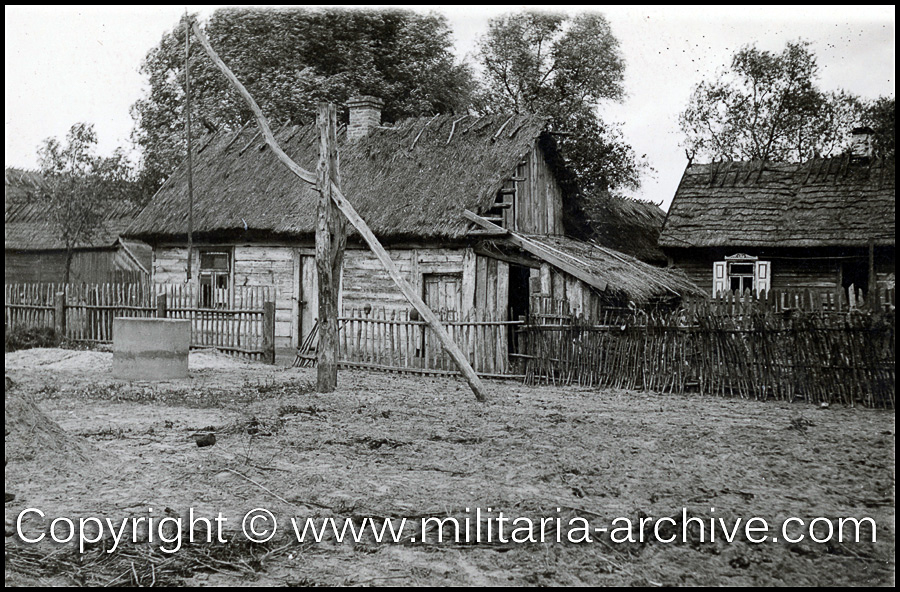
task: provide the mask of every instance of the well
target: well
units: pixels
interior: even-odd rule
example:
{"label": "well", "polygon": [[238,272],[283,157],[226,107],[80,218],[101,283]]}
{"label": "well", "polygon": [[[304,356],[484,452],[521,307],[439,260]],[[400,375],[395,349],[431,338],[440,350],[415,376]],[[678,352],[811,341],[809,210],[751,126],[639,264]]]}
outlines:
{"label": "well", "polygon": [[120,318],[113,319],[113,354],[112,373],[115,378],[126,380],[160,380],[188,378],[188,359],[191,330],[191,324],[189,320],[176,319]]}

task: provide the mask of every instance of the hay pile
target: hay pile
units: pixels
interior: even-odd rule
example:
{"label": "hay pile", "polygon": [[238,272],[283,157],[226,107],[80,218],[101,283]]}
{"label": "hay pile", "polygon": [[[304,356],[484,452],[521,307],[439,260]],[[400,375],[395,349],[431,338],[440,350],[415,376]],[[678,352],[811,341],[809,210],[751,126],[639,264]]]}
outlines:
{"label": "hay pile", "polygon": [[65,432],[59,425],[44,414],[37,406],[33,398],[27,393],[16,387],[13,381],[5,377],[5,432],[6,462],[38,460],[52,462],[55,467],[67,466],[71,463],[87,463],[92,449],[88,443]]}

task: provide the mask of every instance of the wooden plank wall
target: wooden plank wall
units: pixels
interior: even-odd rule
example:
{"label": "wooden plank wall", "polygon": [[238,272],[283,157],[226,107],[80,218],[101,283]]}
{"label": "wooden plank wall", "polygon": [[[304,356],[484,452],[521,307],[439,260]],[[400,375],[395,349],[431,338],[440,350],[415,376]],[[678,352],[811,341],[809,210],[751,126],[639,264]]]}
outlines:
{"label": "wooden plank wall", "polygon": [[[309,333],[318,314],[315,263],[312,249],[307,247],[271,246],[238,246],[233,247],[233,286],[273,286],[275,290],[276,314],[276,348],[297,347]],[[423,294],[422,276],[426,274],[462,274],[462,308],[466,313],[474,307],[498,320],[507,320],[508,306],[509,267],[507,263],[474,254],[471,248],[401,248],[387,249],[391,257],[419,293]],[[350,248],[345,252],[340,309],[344,315],[369,305],[374,309],[408,312],[410,305],[373,254],[366,249]],[[159,247],[153,250],[153,282],[157,284],[184,283],[187,250],[183,247]],[[195,248],[193,267],[194,284],[199,278],[199,259]]]}
{"label": "wooden plank wall", "polygon": [[292,348],[292,323],[294,308],[291,298],[294,283],[293,252],[290,247],[276,247],[239,245],[234,248],[233,281],[235,286],[268,286],[274,288],[275,314],[275,349]]}
{"label": "wooden plank wall", "polygon": [[[483,313],[489,313],[499,317],[495,320],[508,321],[509,264],[492,258],[476,255],[475,260],[475,278],[473,307]],[[466,307],[468,312],[472,307]],[[467,280],[464,276],[464,285]]]}
{"label": "wooden plank wall", "polygon": [[[74,253],[70,273],[70,283],[101,283],[131,281],[139,281],[147,279],[132,259],[119,249],[104,249],[102,250],[78,251]],[[61,283],[65,276],[65,253],[58,251],[36,252],[25,252],[5,251],[5,283]]]}
{"label": "wooden plank wall", "polygon": [[565,301],[568,305],[568,309],[575,318],[581,317],[584,321],[593,321],[599,318],[604,304],[594,289],[580,280],[544,262],[540,269],[531,269],[531,276],[533,280],[529,282],[531,289],[531,299],[538,298],[549,299],[553,301]]}
{"label": "wooden plank wall", "polygon": [[[768,260],[772,262],[772,277],[771,290],[798,290],[807,289],[820,291],[833,289],[837,286],[842,259],[819,259],[815,258],[803,259],[783,259],[775,257],[768,259],[764,255],[760,255],[760,260]],[[672,266],[685,272],[688,277],[708,294],[712,295],[713,261],[724,260],[699,252],[691,255],[679,254],[673,257]],[[876,259],[876,274],[880,283],[888,279],[894,268]],[[867,265],[864,260],[860,264]]]}
{"label": "wooden plank wall", "polygon": [[[186,254],[187,250],[185,247],[159,246],[153,249],[153,261],[151,273],[153,284],[170,284],[183,283],[185,279],[186,265]],[[192,281],[196,282],[199,276],[199,252],[195,249],[192,262]]]}
{"label": "wooden plank wall", "polygon": [[542,151],[536,143],[517,170],[516,177],[525,179],[516,183],[516,220],[514,229],[522,232],[536,234],[563,234],[562,213],[562,193],[553,173],[544,158]]}

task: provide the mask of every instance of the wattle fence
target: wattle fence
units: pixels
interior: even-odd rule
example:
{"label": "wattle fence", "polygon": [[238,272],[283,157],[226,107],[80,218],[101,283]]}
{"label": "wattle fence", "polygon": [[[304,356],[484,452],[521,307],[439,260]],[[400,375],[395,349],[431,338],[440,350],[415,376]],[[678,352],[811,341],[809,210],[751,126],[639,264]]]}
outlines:
{"label": "wattle fence", "polygon": [[889,290],[879,293],[877,309],[858,293],[849,299],[840,293],[774,292],[757,297],[724,293],[718,299],[689,301],[676,312],[656,313],[631,310],[609,310],[603,324],[587,324],[565,314],[565,302],[554,303],[549,312],[547,303],[533,302],[533,315],[522,329],[522,358],[526,359],[526,383],[575,384],[676,393],[689,392],[760,399],[797,400],[893,408],[895,395],[894,292]]}
{"label": "wattle fence", "polygon": [[274,294],[269,286],[237,287],[230,291],[227,298],[216,299],[217,307],[200,307],[201,296],[192,285],[164,285],[144,283],[125,284],[5,284],[5,330],[53,328],[60,337],[74,342],[95,343],[112,343],[113,317],[126,317],[190,319],[191,323],[191,347],[217,349],[252,359],[274,362]]}

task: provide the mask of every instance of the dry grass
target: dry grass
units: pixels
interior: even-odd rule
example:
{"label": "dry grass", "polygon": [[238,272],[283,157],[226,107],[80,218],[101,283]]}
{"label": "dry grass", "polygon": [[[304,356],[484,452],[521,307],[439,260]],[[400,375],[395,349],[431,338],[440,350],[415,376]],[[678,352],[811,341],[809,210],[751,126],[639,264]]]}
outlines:
{"label": "dry grass", "polygon": [[[378,517],[465,516],[465,508],[496,508],[514,516],[581,516],[598,525],[616,517],[673,516],[686,507],[691,517],[761,517],[776,523],[788,516],[872,516],[879,525],[876,544],[699,543],[694,535],[686,544],[466,544],[298,544],[281,537],[266,545],[196,545],[167,558],[145,544],[129,545],[108,556],[99,547],[80,557],[70,547],[24,546],[7,538],[6,584],[95,584],[282,585],[299,584],[508,585],[846,585],[894,583],[894,415],[883,411],[756,402],[695,396],[667,396],[585,388],[529,387],[514,383],[488,382],[489,403],[477,404],[462,381],[410,377],[364,372],[341,372],[338,391],[328,395],[308,392],[314,369],[276,370],[263,365],[235,362],[229,370],[221,357],[193,356],[191,380],[162,384],[117,384],[102,373],[108,354],[93,352],[96,368],[87,371],[50,363],[54,350],[31,350],[41,365],[30,365],[22,352],[7,356],[8,373],[72,439],[87,441],[96,451],[85,469],[57,471],[52,458],[9,463],[6,484],[18,497],[7,506],[7,519],[26,507],[41,507],[51,516],[103,515],[115,520],[146,514],[148,507],[213,516],[220,510],[234,533],[245,511],[263,505],[280,517]],[[217,437],[216,445],[198,449],[192,437],[211,430]],[[44,524],[30,520],[26,527],[38,531]]]}

